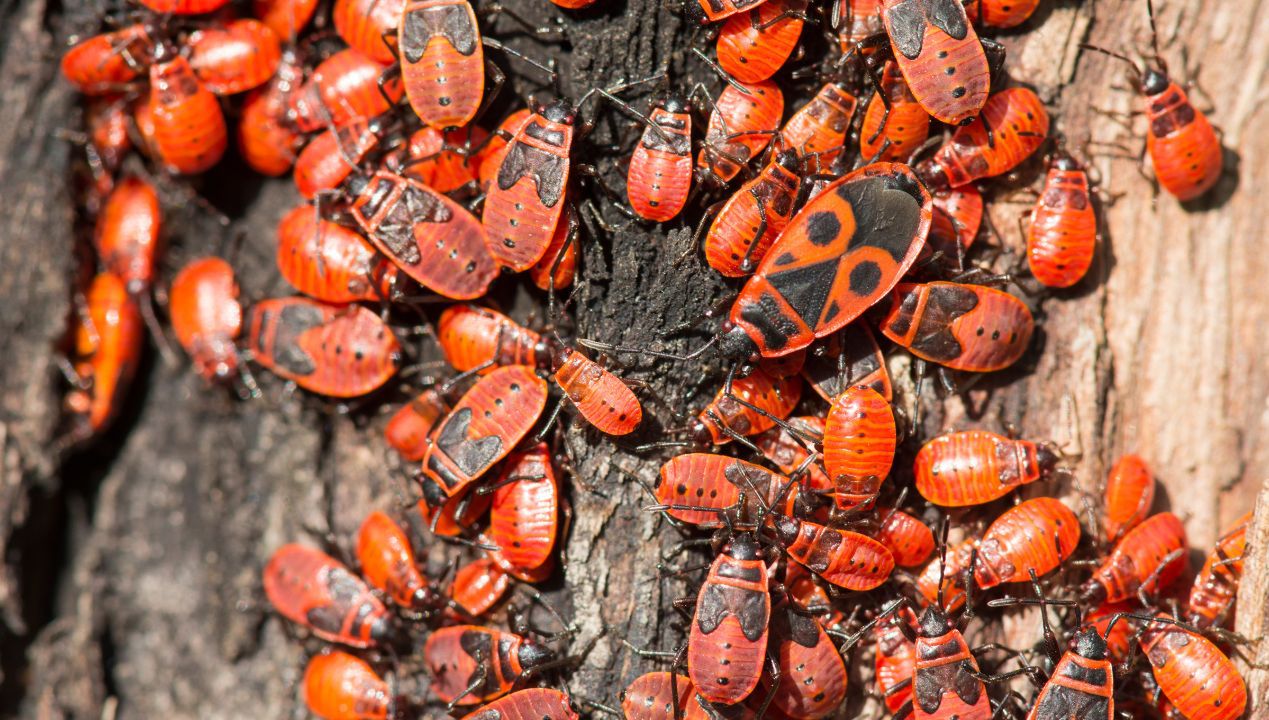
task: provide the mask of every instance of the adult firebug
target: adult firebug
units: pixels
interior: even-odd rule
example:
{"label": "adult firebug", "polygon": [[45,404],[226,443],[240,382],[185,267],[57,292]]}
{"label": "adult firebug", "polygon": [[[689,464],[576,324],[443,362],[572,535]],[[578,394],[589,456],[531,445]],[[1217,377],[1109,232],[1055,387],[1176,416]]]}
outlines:
{"label": "adult firebug", "polygon": [[924,284],[903,283],[895,286],[890,309],[879,326],[883,334],[919,358],[955,370],[987,372],[1003,369],[1015,363],[1028,348],[1035,325],[1030,309],[1016,296],[990,287],[942,281]]}
{"label": "adult firebug", "polygon": [[315,549],[297,544],[289,544],[281,547],[273,554],[263,571],[263,584],[266,595],[277,611],[289,620],[305,627],[322,639],[356,648],[365,648],[381,644],[389,638],[393,625],[386,608],[363,581],[337,560]]}

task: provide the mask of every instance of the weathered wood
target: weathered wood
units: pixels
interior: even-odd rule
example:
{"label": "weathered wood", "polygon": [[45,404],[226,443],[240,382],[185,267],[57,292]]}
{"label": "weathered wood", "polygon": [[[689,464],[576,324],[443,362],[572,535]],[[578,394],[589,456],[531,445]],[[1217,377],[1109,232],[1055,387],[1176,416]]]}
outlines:
{"label": "weathered wood", "polygon": [[[39,37],[44,52],[10,43],[0,65],[0,177],[8,189],[0,270],[0,337],[4,343],[0,539],[5,545],[0,601],[11,632],[25,619],[39,638],[5,635],[4,695],[39,717],[95,717],[116,706],[120,717],[304,717],[295,689],[305,650],[265,608],[258,572],[273,548],[293,538],[319,543],[330,504],[336,535],[346,544],[369,508],[395,506],[410,489],[382,449],[382,415],[355,420],[281,393],[281,384],[265,379],[266,399],[243,404],[156,358],[140,375],[135,405],[103,445],[59,469],[47,450],[59,407],[51,363],[70,297],[73,207],[66,185],[73,149],[51,132],[73,122],[73,93],[55,77],[60,45],[42,31],[45,3],[29,0],[0,11],[15,37]],[[1131,161],[1110,158],[1087,141],[1124,142],[1135,152],[1138,140],[1096,110],[1137,107],[1118,63],[1078,49],[1078,43],[1147,47],[1144,4],[1117,0],[1097,3],[1046,3],[1032,22],[1009,37],[1011,77],[1037,86],[1072,147],[1095,159],[1107,191],[1124,194],[1106,211],[1106,238],[1091,276],[1077,287],[1036,301],[1045,331],[1021,367],[980,382],[964,399],[926,397],[924,432],[1012,423],[1027,437],[1056,440],[1073,461],[1079,486],[1094,493],[1118,454],[1133,450],[1148,459],[1168,492],[1161,502],[1183,515],[1194,548],[1209,548],[1223,525],[1246,511],[1265,479],[1269,431],[1269,261],[1260,247],[1265,216],[1257,192],[1268,181],[1263,104],[1269,45],[1255,34],[1269,25],[1269,3],[1172,2],[1159,6],[1166,56],[1180,76],[1180,47],[1188,46],[1230,151],[1229,173],[1212,196],[1187,209],[1150,189]],[[658,581],[657,559],[680,535],[640,507],[649,501],[626,471],[651,483],[660,465],[574,424],[566,435],[575,469],[570,496],[575,519],[566,547],[567,566],[546,589],[580,630],[571,646],[580,651],[605,631],[566,682],[577,696],[613,703],[618,689],[651,666],[619,643],[671,650],[684,637],[669,601],[688,590],[680,581]],[[682,351],[705,341],[703,334],[666,342],[655,338],[660,329],[696,317],[727,290],[689,250],[691,226],[645,227],[600,204],[615,232],[584,237],[584,285],[570,308],[582,337]],[[678,85],[718,83],[688,56],[691,32],[663,2],[634,0],[610,8],[601,0],[596,9],[564,16],[568,51],[513,36],[511,43],[539,58],[556,57],[573,98],[596,84],[644,78],[667,66]],[[272,267],[275,222],[297,199],[288,181],[242,182],[242,169],[234,162],[208,175],[202,191],[236,217],[234,228],[222,230],[168,186],[169,272],[243,230],[248,241],[236,261],[248,298],[284,291]],[[689,410],[688,389],[705,372],[722,373],[716,362],[676,364],[623,357],[623,375],[647,381],[676,410]],[[1238,629],[1256,638],[1268,613],[1269,561],[1262,555],[1269,519],[1259,513]],[[994,217],[1008,251],[996,263],[1001,271],[1022,264],[1016,218],[1026,205],[999,204]],[[92,6],[71,2],[61,33],[91,29]],[[630,121],[607,110],[591,145],[605,144]],[[542,0],[507,3],[533,21],[561,14]],[[625,181],[615,155],[595,153],[607,182],[620,191]],[[648,439],[679,422],[654,401]],[[1033,639],[1037,624],[1024,615],[1007,624],[1011,639]],[[542,93],[517,59],[498,59],[521,75],[516,91]],[[37,572],[67,532],[62,568]],[[1269,682],[1257,669],[1247,676],[1261,708]],[[22,589],[23,609],[14,577],[37,582]]]}

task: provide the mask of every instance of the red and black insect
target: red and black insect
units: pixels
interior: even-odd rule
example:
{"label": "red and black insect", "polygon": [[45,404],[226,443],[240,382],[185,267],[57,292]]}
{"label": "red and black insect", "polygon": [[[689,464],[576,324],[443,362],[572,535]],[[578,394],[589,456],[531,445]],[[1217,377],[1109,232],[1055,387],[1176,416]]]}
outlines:
{"label": "red and black insect", "polygon": [[941,281],[924,284],[902,283],[895,287],[889,312],[881,322],[880,329],[883,334],[922,360],[938,364],[949,369],[976,372],[990,372],[1008,367],[1017,361],[1028,348],[1035,326],[1034,319],[1028,307],[1014,295],[984,286]]}
{"label": "red and black insect", "polygon": [[95,226],[94,245],[101,263],[107,270],[122,280],[130,293],[139,294],[148,290],[153,281],[159,248],[161,217],[158,197],[152,183],[135,176],[129,176],[118,182],[107,199]]}
{"label": "red and black insect", "polygon": [[689,22],[700,25],[704,25],[720,21],[740,12],[755,8],[766,0],[690,0],[685,5],[686,16]]}
{"label": "red and black insect", "polygon": [[821,463],[813,460],[806,444],[822,442],[825,425],[824,419],[814,416],[790,417],[783,423],[753,438],[754,443],[766,459],[788,476],[800,471],[805,474],[805,480],[811,490],[831,493],[834,487]]}
{"label": "red and black insect", "polygon": [[301,297],[264,299],[253,306],[248,319],[247,345],[253,360],[280,376],[311,392],[332,397],[346,398],[364,395],[380,387],[398,371],[402,358],[401,347],[395,335],[377,314],[365,307],[332,305]]}
{"label": "red and black insect", "polygon": [[201,83],[186,58],[177,55],[169,58],[160,58],[150,66],[150,80],[149,111],[152,117],[154,149],[165,168],[174,174],[194,174],[204,172],[219,162],[227,147],[227,125],[217,97]]}
{"label": "red and black insect", "polygon": [[1088,174],[1080,163],[1067,153],[1057,153],[1051,158],[1044,186],[1031,215],[1027,236],[1027,260],[1033,276],[1045,286],[1061,288],[1070,287],[1082,279],[1092,264],[1097,238],[1097,220],[1092,201]]}
{"label": "red and black insect", "polygon": [[801,516],[811,509],[799,503],[799,487],[788,478],[759,466],[733,457],[707,453],[687,453],[673,457],[662,466],[655,494],[669,516],[682,522],[709,529],[725,527],[725,512],[737,508],[743,493],[746,505],[740,509],[747,517],[755,517],[766,512],[773,504],[783,500],[782,513]]}
{"label": "red and black insect", "polygon": [[857,49],[857,43],[871,37],[882,35],[886,32],[880,16],[881,0],[835,0],[831,5],[830,23],[837,36],[841,53],[846,56]]}
{"label": "red and black insect", "polygon": [[79,310],[74,339],[74,359],[67,373],[73,386],[64,399],[64,405],[70,417],[70,439],[76,442],[88,439],[105,428],[117,414],[136,370],[144,340],[141,314],[134,294],[129,293],[123,282],[112,273],[101,273],[94,278],[82,299],[76,299]]}
{"label": "red and black insect", "polygon": [[828,527],[814,522],[781,515],[773,519],[775,535],[788,556],[828,582],[847,590],[862,591],[874,589],[886,581],[894,568],[895,560],[889,549],[874,539],[860,533]]}
{"label": "red and black insect", "polygon": [[710,267],[727,277],[742,277],[751,274],[792,218],[801,185],[801,164],[797,153],[791,150],[775,155],[757,176],[742,185],[718,210],[703,241],[705,258]]}
{"label": "red and black insect", "polygon": [[925,522],[899,509],[882,507],[878,507],[877,511],[881,519],[875,538],[890,549],[895,558],[896,565],[909,568],[922,565],[929,559],[935,548],[933,532]]}
{"label": "red and black insect", "polygon": [[663,671],[645,673],[633,681],[623,690],[621,697],[621,709],[627,720],[670,720],[677,717],[683,720],[706,720],[709,716],[705,710],[697,701],[694,687],[688,677]]}
{"label": "red and black insect", "polygon": [[390,687],[368,663],[353,655],[337,650],[327,650],[309,659],[303,681],[303,692],[305,703],[311,712],[321,718],[345,720],[386,720],[395,716],[396,704]]}
{"label": "red and black insect", "polygon": [[419,477],[424,499],[433,507],[439,506],[483,474],[512,450],[534,425],[544,409],[547,398],[547,384],[530,368],[522,366],[500,368],[481,378],[460,400],[432,433]]}
{"label": "red and black insect", "polygon": [[443,310],[437,324],[439,343],[446,359],[453,368],[461,372],[476,371],[486,375],[497,367],[521,365],[533,368],[546,368],[550,364],[553,348],[541,335],[520,325],[501,313],[484,307],[466,304],[455,304]]}
{"label": "red and black insect", "polygon": [[226,380],[239,371],[239,357],[235,341],[242,329],[243,311],[238,299],[239,290],[233,270],[228,263],[218,257],[207,257],[190,262],[178,274],[170,287],[168,311],[172,328],[182,346],[191,357],[198,372],[209,380]]}
{"label": "red and black insect", "polygon": [[878,90],[870,100],[860,128],[860,154],[865,158],[876,161],[905,160],[928,138],[930,117],[909,89],[896,63],[890,61],[885,64]]}
{"label": "red and black insect", "polygon": [[1209,720],[1234,720],[1243,717],[1247,700],[1245,683],[1237,668],[1219,648],[1205,637],[1190,629],[1172,624],[1170,616],[1160,613],[1139,632],[1139,645],[1150,662],[1153,676],[1164,696],[1173,703],[1182,717]]}
{"label": "red and black insect", "polygon": [[570,203],[565,210],[565,217],[557,224],[555,232],[542,258],[528,271],[531,281],[541,290],[550,292],[571,287],[576,279],[578,255],[578,243],[576,239],[576,231],[579,226],[577,211]]}
{"label": "red and black insect", "polygon": [[967,15],[979,25],[994,28],[1010,28],[1018,26],[1027,20],[1040,4],[1040,0],[980,0],[970,0],[965,5]]}
{"label": "red and black insect", "polygon": [[1156,179],[1168,192],[1184,202],[1205,194],[1219,179],[1223,171],[1223,150],[1215,130],[1204,113],[1192,104],[1183,88],[1169,76],[1166,64],[1159,55],[1152,3],[1147,4],[1154,46],[1155,66],[1142,67],[1125,55],[1087,44],[1080,47],[1103,53],[1126,62],[1132,67],[1141,94],[1146,102],[1146,116],[1149,124],[1146,140],[1146,150],[1150,155]]}
{"label": "red and black insect", "polygon": [[482,191],[486,193],[498,173],[502,162],[508,151],[511,142],[532,116],[530,109],[520,109],[507,116],[492,133],[488,141],[477,156],[478,174],[479,183]]}
{"label": "red and black insect", "polygon": [[512,454],[508,459],[493,491],[489,527],[482,537],[500,549],[489,551],[490,558],[505,572],[521,579],[551,561],[559,528],[560,491],[550,451],[544,442],[529,449]]}
{"label": "red and black insect", "polygon": [[482,40],[474,11],[467,0],[407,0],[402,8],[397,35],[402,80],[412,108],[421,120],[430,127],[441,130],[468,125],[479,110],[484,93],[485,65]]}
{"label": "red and black insect", "polygon": [[396,411],[385,426],[384,433],[387,443],[405,460],[411,462],[420,462],[426,454],[427,439],[436,423],[449,411],[448,405],[436,388],[428,388]]}
{"label": "red and black insect", "polygon": [[1185,530],[1179,519],[1169,511],[1152,516],[1123,536],[1091,577],[1080,588],[1081,601],[1091,605],[1126,600],[1149,593],[1158,594],[1184,573],[1188,567]]}
{"label": "red and black insect", "polygon": [[518,691],[497,700],[465,716],[460,720],[524,720],[541,718],[543,720],[578,720],[578,715],[571,707],[568,697],[558,690],[547,688],[531,688]]}
{"label": "red and black insect", "polygon": [[405,0],[335,0],[331,13],[336,32],[346,43],[380,64],[389,65],[397,61],[394,45],[397,41],[398,26],[401,21]]}
{"label": "red and black insect", "polygon": [[739,436],[758,435],[776,425],[776,420],[787,418],[801,398],[801,379],[796,376],[780,379],[772,378],[760,369],[754,369],[747,377],[732,379],[729,389],[725,384],[691,423],[689,431],[697,447],[726,444]]}
{"label": "red and black insect", "polygon": [[241,154],[253,170],[269,176],[283,176],[293,165],[303,140],[301,134],[286,120],[290,94],[298,90],[304,78],[304,69],[297,52],[293,48],[284,50],[276,72],[268,84],[249,93],[244,101],[237,131],[238,145]]}
{"label": "red and black insect", "polygon": [[1155,481],[1144,459],[1136,455],[1130,454],[1121,457],[1111,469],[1104,491],[1103,527],[1107,541],[1115,542],[1125,533],[1139,524],[1148,517],[1155,496]]}
{"label": "red and black insect", "polygon": [[701,697],[711,703],[730,705],[745,700],[758,685],[767,653],[768,633],[771,605],[766,568],[759,545],[751,535],[742,533],[732,537],[713,562],[698,596],[688,640],[688,674]]}
{"label": "red and black insect", "polygon": [[444,603],[418,569],[408,534],[391,518],[381,511],[373,511],[365,518],[357,534],[356,555],[363,576],[369,584],[383,592],[402,608],[421,611],[435,609]]}
{"label": "red and black insect", "polygon": [[386,112],[399,101],[404,91],[398,78],[390,78],[380,82],[384,67],[354,48],[347,48],[330,56],[315,68],[308,81],[290,97],[287,118],[301,132],[311,132],[329,126],[340,126],[354,120],[374,118]]}
{"label": "red and black insect", "polygon": [[863,385],[871,387],[889,402],[892,397],[892,388],[885,360],[872,332],[865,323],[851,323],[837,333],[829,336],[816,346],[807,359],[802,373],[805,380],[820,397],[830,402],[849,387]]}
{"label": "red and black insect", "polygon": [[922,262],[940,250],[947,259],[956,261],[952,266],[958,271],[965,269],[964,256],[976,240],[984,215],[984,201],[981,193],[973,184],[933,192],[934,209],[933,220],[925,252],[917,262]]}
{"label": "red and black insect", "polygon": [[973,564],[974,580],[978,588],[989,589],[1002,583],[1025,582],[1031,575],[1042,576],[1058,568],[1074,551],[1079,542],[1080,530],[1078,518],[1066,505],[1053,498],[1041,497],[1025,501],[1001,514],[986,531],[977,545],[977,561]]}
{"label": "red and black insect", "polygon": [[195,74],[207,89],[218,95],[232,95],[250,90],[263,84],[273,77],[281,62],[282,54],[279,38],[268,26],[255,19],[245,18],[193,31],[186,40],[190,64]]}
{"label": "red and black insect", "polygon": [[322,639],[356,648],[366,648],[384,643],[391,635],[393,624],[386,608],[361,579],[337,560],[315,549],[296,544],[287,544],[278,549],[263,570],[263,584],[266,595],[277,611],[286,618],[307,628]]}
{"label": "red and black insect", "polygon": [[1186,605],[1186,621],[1201,629],[1222,627],[1231,615],[1243,570],[1243,558],[1246,547],[1246,536],[1253,514],[1249,512],[1234,522],[1233,527],[1218,539],[1216,547],[1207,557],[1202,568],[1195,578]]}
{"label": "red and black insect", "polygon": [[792,149],[802,156],[814,155],[821,166],[828,167],[837,156],[846,142],[846,135],[858,103],[857,97],[850,93],[846,82],[830,82],[822,86],[815,96],[789,118],[781,130],[779,136],[780,147]]}
{"label": "red and black insect", "polygon": [[845,664],[837,647],[817,621],[803,612],[786,605],[775,609],[770,622],[770,649],[780,670],[779,681],[773,681],[769,672],[762,677],[763,685],[772,693],[770,706],[789,717],[799,720],[817,720],[828,716],[842,704],[846,694],[848,682]]}
{"label": "red and black insect", "polygon": [[300,293],[330,303],[346,303],[360,301],[382,301],[395,297],[401,282],[399,269],[379,254],[356,232],[336,223],[317,217],[313,208],[307,205],[299,205],[282,218],[278,227],[277,264],[283,277]]}
{"label": "red and black insect", "polygon": [[807,0],[767,0],[758,7],[745,13],[731,16],[720,28],[716,44],[718,63],[730,76],[743,83],[754,83],[766,80],[776,73],[786,62],[796,46],[806,17]]}
{"label": "red and black insect", "polygon": [[144,24],[134,24],[115,31],[92,36],[80,42],[66,52],[61,61],[61,73],[81,92],[88,95],[98,95],[126,91],[130,83],[138,78],[146,61],[150,58],[153,46],[152,29]]}
{"label": "red and black insect", "polygon": [[960,631],[950,625],[942,609],[931,605],[921,616],[915,644],[917,657],[914,674],[912,703],[913,717],[917,720],[944,720],[955,717],[959,720],[989,720],[994,713],[984,683],[979,678],[979,667]]}
{"label": "red and black insect", "polygon": [[778,129],[784,108],[784,97],[778,86],[769,80],[756,83],[727,84],[713,104],[714,109],[710,116],[704,143],[697,157],[697,166],[710,172],[720,181],[727,182],[734,178],[748,162],[762,152]]}
{"label": "red and black insect", "polygon": [[419,181],[438,192],[448,194],[462,189],[476,186],[481,157],[475,149],[485,144],[489,136],[487,131],[472,124],[461,129],[442,131],[429,127],[420,128],[411,135],[408,144],[409,159],[406,163],[404,174]]}
{"label": "red and black insect", "polygon": [[342,125],[328,128],[309,141],[296,159],[293,180],[301,195],[308,200],[336,189],[353,173],[380,144],[383,129],[377,121],[354,120]]}
{"label": "red and black insect", "polygon": [[873,628],[876,642],[875,679],[877,694],[881,696],[890,713],[896,713],[911,700],[917,657],[914,639],[917,622],[909,608],[903,607],[887,615]]}
{"label": "red and black insect", "polygon": [[823,440],[823,463],[834,488],[834,498],[838,508],[845,510],[872,504],[893,463],[897,439],[897,430],[893,412],[888,401],[868,386],[853,386],[832,400],[826,419]]}
{"label": "red and black insect", "polygon": [[654,105],[649,116],[650,120],[632,154],[627,179],[627,193],[630,204],[635,213],[644,219],[660,222],[671,220],[680,213],[689,195],[692,177],[691,138],[691,106],[684,98],[672,95]]}
{"label": "red and black insect", "polygon": [[[890,50],[913,95],[931,116],[950,125],[958,125],[975,117],[983,110],[990,90],[992,67],[985,50],[990,49],[997,62],[1004,61],[1003,48],[991,40],[980,39],[970,23],[963,5],[955,0],[882,0],[881,17],[889,40]],[[879,44],[878,40],[866,41],[871,45]]]}
{"label": "red and black insect", "polygon": [[108,95],[88,101],[84,113],[88,140],[85,149],[89,166],[99,198],[105,198],[114,189],[115,175],[127,155],[133,148],[130,132],[126,100],[124,96]]}
{"label": "red and black insect", "polygon": [[414,180],[387,171],[380,171],[369,177],[355,176],[349,180],[349,189],[354,198],[350,211],[353,218],[374,246],[421,285],[448,298],[463,300],[482,296],[499,271],[497,265],[486,249],[485,237],[480,224],[470,212],[449,198]]}
{"label": "red and black insect", "polygon": [[960,187],[976,180],[1003,174],[1016,167],[1044,143],[1049,131],[1049,117],[1040,99],[1028,88],[1016,87],[1000,91],[991,96],[979,115],[968,124],[959,128],[934,156],[917,166],[917,172],[926,185],[935,191],[950,187]]}
{"label": "red and black insect", "polygon": [[930,560],[922,570],[917,579],[917,587],[926,606],[937,605],[947,613],[953,613],[963,608],[967,601],[965,574],[974,560],[974,553],[978,543],[977,538],[971,538],[947,549],[946,553]]}
{"label": "red and black insect", "polygon": [[527,270],[542,258],[562,217],[571,164],[570,157],[576,111],[567,100],[560,99],[537,109],[511,141],[486,198],[482,218],[487,248],[498,264],[517,272]]}
{"label": "red and black insect", "polygon": [[982,430],[969,430],[944,434],[925,443],[917,454],[914,465],[916,486],[921,495],[934,504],[947,507],[958,507],[982,504],[1004,496],[1017,487],[1040,480],[1055,471],[1059,457],[1048,445],[1010,438]]}
{"label": "red and black insect", "polygon": [[449,597],[471,617],[480,617],[500,601],[510,588],[512,578],[491,559],[487,557],[481,557],[459,568],[456,572],[451,586],[448,592]]}
{"label": "red and black insect", "polygon": [[533,676],[555,660],[555,653],[543,643],[520,634],[474,625],[457,625],[436,630],[428,637],[424,650],[424,659],[433,676],[432,689],[435,696],[452,707],[487,702],[507,694],[522,680]]}
{"label": "red and black insect", "polygon": [[836,181],[795,216],[741,291],[722,330],[721,344],[725,355],[732,357],[781,356],[808,346],[814,339],[836,332],[885,295],[914,262],[928,234],[932,210],[931,197],[907,165],[880,163],[866,166]]}

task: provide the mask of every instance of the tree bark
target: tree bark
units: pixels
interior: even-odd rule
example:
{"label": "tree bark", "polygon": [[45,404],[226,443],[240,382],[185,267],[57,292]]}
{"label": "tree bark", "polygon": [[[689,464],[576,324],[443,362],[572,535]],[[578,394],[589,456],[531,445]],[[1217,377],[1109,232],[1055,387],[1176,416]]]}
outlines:
{"label": "tree bark", "polygon": [[[39,40],[5,45],[0,66],[0,175],[8,192],[0,267],[3,415],[0,419],[0,509],[3,705],[36,717],[304,717],[297,687],[306,649],[267,608],[259,572],[274,548],[293,539],[317,542],[328,521],[345,547],[368,510],[393,507],[413,491],[382,443],[383,413],[341,416],[265,377],[265,400],[241,403],[155,355],[141,369],[127,407],[112,431],[88,450],[63,459],[52,454],[60,400],[54,365],[69,306],[78,230],[69,182],[78,151],[52,132],[76,124],[75,94],[56,73],[66,36],[95,32],[98,5],[24,0],[0,8],[12,36]],[[1132,451],[1147,457],[1167,492],[1158,504],[1183,516],[1194,548],[1206,552],[1226,524],[1249,509],[1264,485],[1269,451],[1269,261],[1262,247],[1265,215],[1256,193],[1269,179],[1264,107],[1269,3],[1169,2],[1158,7],[1162,51],[1182,79],[1180,48],[1187,47],[1225,135],[1226,175],[1208,197],[1183,207],[1139,177],[1133,160],[1118,159],[1093,141],[1139,147],[1143,120],[1130,132],[1099,111],[1140,107],[1114,60],[1078,49],[1080,41],[1117,49],[1146,46],[1149,31],[1140,2],[1116,0],[1094,3],[1047,2],[1021,31],[1006,34],[1010,77],[1037,87],[1071,146],[1094,161],[1107,192],[1123,195],[1104,211],[1104,235],[1093,270],[1076,288],[1030,299],[1043,329],[1020,367],[985,378],[962,396],[939,398],[927,389],[922,438],[948,428],[1016,426],[1027,438],[1055,440],[1075,469],[1074,482],[1031,493],[1096,491],[1117,456]],[[615,704],[618,690],[654,666],[621,645],[673,650],[684,636],[670,601],[691,591],[680,581],[659,581],[657,561],[681,536],[643,508],[649,498],[628,473],[654,484],[661,457],[634,453],[574,422],[564,436],[574,468],[568,493],[575,519],[563,544],[564,569],[542,589],[580,629],[571,650],[588,651],[563,682],[575,696]],[[582,285],[569,308],[579,337],[680,351],[700,345],[705,333],[660,341],[659,330],[698,317],[729,290],[690,250],[692,225],[646,227],[597,202],[612,231],[583,235]],[[677,87],[720,84],[689,52],[696,39],[677,11],[652,0],[600,0],[592,10],[566,14],[541,0],[509,0],[506,4],[533,24],[562,15],[563,42],[539,43],[498,18],[491,33],[536,59],[556,59],[567,95],[654,75],[665,66]],[[247,238],[235,261],[247,299],[287,292],[273,266],[276,221],[298,201],[289,180],[259,181],[230,158],[197,186],[235,222],[220,228],[172,181],[163,181],[167,278],[187,261]],[[689,388],[726,370],[716,361],[677,363],[622,356],[621,375],[644,381],[674,410],[690,411]],[[1237,628],[1258,639],[1268,618],[1269,558],[1263,556],[1269,523],[1262,500],[1253,533]],[[612,188],[624,189],[624,165],[602,146],[617,141],[630,151],[629,118],[590,99],[581,114],[602,120],[583,146]],[[1025,207],[999,191],[993,214],[1005,245],[995,269],[1010,270],[1022,262],[1017,216]],[[498,56],[515,79],[509,93],[545,95],[532,68]],[[656,439],[677,420],[652,400],[639,440]],[[1247,670],[1254,718],[1264,708],[1269,682],[1264,670]],[[501,280],[499,294],[522,320],[539,294],[512,299],[515,280]],[[890,356],[902,403],[913,406],[904,354]],[[1006,627],[1012,641],[1034,641],[1039,625],[1025,616]],[[659,88],[651,83],[626,94],[637,108]],[[424,687],[407,658],[402,687]],[[791,103],[815,90],[809,84],[785,92]],[[453,548],[433,546],[433,571]],[[1021,175],[1034,180],[1041,166],[1031,162]]]}

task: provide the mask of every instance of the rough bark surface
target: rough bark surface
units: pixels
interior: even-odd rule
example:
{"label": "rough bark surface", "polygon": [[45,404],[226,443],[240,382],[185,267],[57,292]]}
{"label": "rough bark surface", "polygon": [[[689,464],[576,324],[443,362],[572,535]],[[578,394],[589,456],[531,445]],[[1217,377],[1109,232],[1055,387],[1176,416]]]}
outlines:
{"label": "rough bark surface", "polygon": [[[142,369],[128,407],[114,429],[90,450],[65,459],[52,455],[59,403],[54,354],[70,307],[76,215],[68,181],[77,150],[53,131],[76,124],[75,94],[56,74],[66,37],[95,30],[98,5],[21,0],[0,6],[0,99],[0,177],[8,208],[0,216],[0,346],[4,351],[0,429],[0,641],[3,651],[0,705],[36,717],[303,717],[296,689],[305,650],[266,609],[259,572],[274,547],[293,539],[317,540],[331,508],[335,534],[346,543],[368,509],[397,505],[408,487],[380,441],[384,414],[341,416],[266,379],[264,401],[243,403],[205,385],[184,366],[153,357]],[[1122,143],[1134,154],[1141,138],[1099,112],[1138,107],[1118,63],[1078,49],[1080,41],[1116,48],[1147,47],[1148,29],[1142,2],[1110,0],[1096,3],[1047,2],[1021,32],[1008,34],[1010,76],[1034,85],[1051,104],[1070,145],[1095,158],[1105,189],[1121,195],[1105,213],[1105,236],[1091,276],[1074,289],[1034,300],[1044,329],[1021,367],[980,382],[963,397],[927,398],[923,431],[1014,424],[1025,437],[1056,440],[1072,461],[1077,485],[1094,492],[1117,455],[1132,450],[1148,458],[1168,492],[1162,502],[1184,516],[1193,548],[1209,548],[1223,526],[1251,506],[1269,476],[1269,289],[1261,189],[1269,182],[1265,107],[1269,2],[1169,2],[1158,6],[1162,51],[1182,78],[1182,46],[1216,110],[1211,117],[1224,131],[1228,173],[1210,196],[1188,208],[1153,192],[1130,161],[1088,142]],[[566,434],[576,472],[570,496],[575,519],[566,542],[566,566],[545,589],[581,630],[572,648],[589,651],[566,682],[575,695],[614,703],[617,689],[651,667],[618,642],[670,650],[683,638],[670,600],[686,591],[682,583],[658,581],[657,558],[681,537],[642,508],[648,498],[626,472],[652,483],[659,465],[575,425]],[[583,286],[571,307],[580,337],[682,350],[703,342],[703,334],[672,342],[654,339],[661,328],[699,316],[727,290],[690,250],[691,227],[646,228],[599,203],[614,231],[584,240]],[[564,15],[562,44],[538,45],[500,20],[495,33],[538,58],[555,57],[572,98],[593,86],[648,77],[667,65],[674,78],[718,84],[689,54],[693,38],[675,10],[653,0],[600,0],[592,11],[564,14],[540,0],[509,0],[506,4],[531,20]],[[170,182],[164,183],[170,270],[245,233],[237,265],[248,298],[285,291],[272,266],[274,226],[297,199],[288,181],[253,181],[232,158],[201,181],[200,191],[235,219],[232,228],[220,228]],[[1269,516],[1261,502],[1239,616],[1239,631],[1258,638],[1269,623]],[[623,374],[646,381],[675,409],[689,409],[688,390],[718,365],[628,359]],[[994,217],[1007,245],[998,270],[1018,262],[1017,205],[999,203]],[[591,145],[629,139],[628,118],[606,108]],[[1269,676],[1257,669],[1248,673],[1254,718],[1264,711]],[[625,181],[614,155],[596,155],[607,181],[620,191]],[[1036,622],[1014,621],[1008,634],[1033,637]],[[533,71],[514,59],[498,59],[527,79]],[[668,411],[652,402],[661,426],[675,425]],[[656,421],[639,439],[658,437]],[[541,90],[521,80],[517,92]]]}

